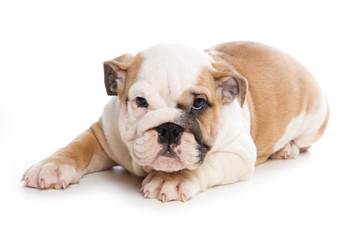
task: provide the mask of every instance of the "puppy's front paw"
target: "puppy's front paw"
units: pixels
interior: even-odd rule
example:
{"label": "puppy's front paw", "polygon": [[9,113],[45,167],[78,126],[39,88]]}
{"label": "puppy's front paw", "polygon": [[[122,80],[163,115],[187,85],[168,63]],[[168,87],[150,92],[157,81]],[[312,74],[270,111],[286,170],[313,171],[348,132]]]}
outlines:
{"label": "puppy's front paw", "polygon": [[177,200],[184,202],[194,197],[200,190],[200,184],[194,173],[190,171],[183,170],[183,171],[173,173],[159,172],[155,171],[150,173],[144,180],[142,184],[142,190],[145,198],[156,198],[164,202],[172,201]]}
{"label": "puppy's front paw", "polygon": [[41,162],[32,166],[27,170],[23,176],[22,181],[24,181],[24,186],[29,187],[35,188],[44,189],[52,188],[59,189],[63,188],[64,189],[71,183],[79,183],[81,175],[76,171],[74,167],[67,165],[63,165],[51,162]]}

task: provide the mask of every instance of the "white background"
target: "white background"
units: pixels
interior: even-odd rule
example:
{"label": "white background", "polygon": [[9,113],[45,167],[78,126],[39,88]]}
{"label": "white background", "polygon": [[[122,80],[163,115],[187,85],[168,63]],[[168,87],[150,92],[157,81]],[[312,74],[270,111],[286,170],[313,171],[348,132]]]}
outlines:
{"label": "white background", "polygon": [[[1,160],[0,239],[169,239],[360,239],[360,203],[359,110],[360,28],[359,5],[354,1],[257,1],[136,1],[14,1],[0,2],[0,154]],[[20,180],[28,166],[42,159],[67,143],[100,117],[103,106],[108,100],[103,83],[102,62],[128,52],[133,54],[153,44],[161,42],[179,42],[203,49],[219,43],[237,40],[251,40],[265,43],[289,53],[306,65],[316,77],[328,96],[331,109],[330,123],[324,136],[310,151],[295,160],[271,161],[258,167],[253,178],[249,181],[210,189],[186,203],[173,202],[164,204],[156,200],[143,199],[139,191],[142,181],[119,168],[106,172],[91,174],[84,177],[79,185],[73,185],[62,191],[42,191],[24,188]]]}

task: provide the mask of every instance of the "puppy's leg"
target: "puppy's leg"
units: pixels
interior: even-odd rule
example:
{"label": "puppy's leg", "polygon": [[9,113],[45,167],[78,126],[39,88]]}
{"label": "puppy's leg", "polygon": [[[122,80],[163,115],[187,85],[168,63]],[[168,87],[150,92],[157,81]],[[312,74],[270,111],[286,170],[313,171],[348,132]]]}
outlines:
{"label": "puppy's leg", "polygon": [[[194,197],[199,192],[214,186],[228,184],[240,181],[248,180],[253,174],[256,157],[255,146],[247,150],[243,149],[242,153],[224,152],[220,151],[211,153],[206,157],[203,164],[198,168],[194,170],[184,170],[172,173],[158,172],[152,172],[147,176],[143,182],[142,190],[145,198],[156,198],[164,202],[175,200],[186,201]],[[242,148],[239,144],[237,149]]]}
{"label": "puppy's leg", "polygon": [[54,188],[58,189],[65,188],[72,183],[79,183],[81,177],[87,173],[108,169],[114,166],[115,164],[104,151],[96,136],[96,132],[102,132],[101,126],[101,122],[92,125],[90,129],[87,130],[77,137],[70,143],[42,161],[30,167],[25,173],[23,177],[25,187],[42,188],[40,189]]}
{"label": "puppy's leg", "polygon": [[294,159],[299,155],[300,151],[299,147],[296,145],[294,141],[290,141],[290,142],[283,147],[283,148],[278,151],[274,153],[269,157],[272,159]]}

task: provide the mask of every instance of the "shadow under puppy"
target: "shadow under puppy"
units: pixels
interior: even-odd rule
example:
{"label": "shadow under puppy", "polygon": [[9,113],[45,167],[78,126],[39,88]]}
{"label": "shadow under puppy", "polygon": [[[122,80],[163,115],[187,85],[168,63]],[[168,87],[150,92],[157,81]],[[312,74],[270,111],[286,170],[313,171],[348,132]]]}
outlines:
{"label": "shadow under puppy", "polygon": [[84,174],[109,169],[117,165],[121,165],[133,174],[144,177],[142,189],[145,198],[156,198],[165,202],[173,200],[187,201],[201,191],[213,186],[232,183],[249,179],[253,174],[255,166],[264,162],[269,158],[294,158],[301,152],[306,150],[323,135],[328,121],[329,110],[325,96],[312,76],[299,62],[283,52],[262,44],[251,42],[232,42],[218,45],[207,50],[200,51],[181,45],[157,45],[149,48],[134,56],[126,54],[104,63],[105,83],[107,94],[113,96],[105,107],[101,119],[66,146],[44,160],[30,167],[23,176],[24,186],[44,189],[51,188],[65,188],[72,183],[78,183]]}

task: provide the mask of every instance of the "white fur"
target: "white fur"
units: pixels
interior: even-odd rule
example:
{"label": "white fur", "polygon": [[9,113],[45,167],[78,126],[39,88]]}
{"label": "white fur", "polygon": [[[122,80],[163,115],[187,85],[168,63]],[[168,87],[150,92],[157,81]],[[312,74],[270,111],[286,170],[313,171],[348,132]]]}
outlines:
{"label": "white fur", "polygon": [[204,52],[186,46],[175,44],[159,44],[142,51],[141,54],[145,59],[139,72],[138,82],[145,82],[150,83],[153,88],[157,89],[164,100],[169,104],[174,103],[178,99],[185,90],[195,84],[201,71],[205,67],[211,67],[211,57]]}
{"label": "white fur", "polygon": [[225,147],[231,143],[233,139],[237,138],[239,136],[246,135],[250,135],[250,115],[246,101],[243,108],[241,108],[239,103],[235,100],[230,104],[225,105],[222,107],[218,124],[218,135],[215,143],[212,149],[216,151]]}
{"label": "white fur", "polygon": [[256,147],[250,135],[250,115],[246,101],[243,108],[241,108],[239,103],[236,101],[222,107],[218,124],[218,136],[212,149],[209,153],[205,161],[213,161],[212,165],[217,167],[218,171],[215,170],[212,177],[215,179],[220,175],[224,178],[217,184],[225,184],[249,179],[253,173],[257,156]]}
{"label": "white fur", "polygon": [[103,128],[104,134],[106,138],[110,148],[112,152],[112,154],[111,158],[115,161],[119,163],[121,162],[121,158],[120,160],[119,157],[123,155],[122,148],[118,147],[124,144],[121,142],[120,132],[118,127],[119,115],[120,104],[118,98],[116,97],[112,97],[108,103],[104,107],[102,116]]}
{"label": "white fur", "polygon": [[112,153],[111,154],[111,158],[117,163],[125,167],[123,163],[127,161],[131,163],[132,168],[127,167],[129,171],[136,175],[140,176],[144,176],[146,174],[142,167],[136,164],[136,162],[132,160],[127,149],[124,144],[120,135],[120,130],[119,125],[121,125],[120,118],[120,103],[118,97],[112,97],[110,101],[108,102],[104,108],[102,116],[104,134],[106,138]]}
{"label": "white fur", "polygon": [[292,120],[288,125],[284,135],[281,138],[274,146],[274,152],[276,152],[282,148],[292,140],[294,140],[295,144],[300,148],[309,146],[317,139],[318,131],[326,119],[327,112],[327,108],[326,97],[322,94],[322,102],[318,111],[311,114],[307,114],[304,112],[300,114]]}

